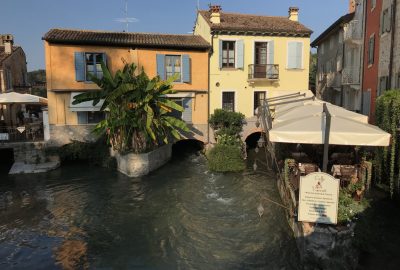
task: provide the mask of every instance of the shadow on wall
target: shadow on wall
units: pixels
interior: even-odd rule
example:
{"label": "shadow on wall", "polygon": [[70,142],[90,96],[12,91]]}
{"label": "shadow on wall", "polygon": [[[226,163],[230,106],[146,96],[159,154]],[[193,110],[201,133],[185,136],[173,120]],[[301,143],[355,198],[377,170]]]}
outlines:
{"label": "shadow on wall", "polygon": [[0,175],[4,174],[8,174],[8,173],[12,166],[14,162],[14,152],[12,148],[7,148],[3,149],[0,149]]}

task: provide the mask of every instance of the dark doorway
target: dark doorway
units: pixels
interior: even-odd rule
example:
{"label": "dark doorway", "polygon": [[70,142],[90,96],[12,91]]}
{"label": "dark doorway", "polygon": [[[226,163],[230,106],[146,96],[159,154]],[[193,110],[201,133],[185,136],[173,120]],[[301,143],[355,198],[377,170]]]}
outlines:
{"label": "dark doorway", "polygon": [[256,42],[255,45],[255,58],[254,77],[257,78],[266,78],[267,73],[268,53],[268,43],[266,42]]}
{"label": "dark doorway", "polygon": [[11,168],[14,162],[14,152],[12,148],[7,148],[3,149],[0,149],[0,175],[7,174]]}

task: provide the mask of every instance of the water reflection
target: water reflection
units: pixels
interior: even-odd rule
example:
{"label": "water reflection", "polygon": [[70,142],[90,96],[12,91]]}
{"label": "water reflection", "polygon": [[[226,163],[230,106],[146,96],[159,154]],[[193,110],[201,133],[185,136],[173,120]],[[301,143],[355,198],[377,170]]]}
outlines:
{"label": "water reflection", "polygon": [[79,164],[65,166],[51,173],[32,176],[2,176],[0,186],[0,268],[33,268],[38,265],[43,268],[55,269],[135,269],[298,269],[299,260],[294,240],[285,220],[283,210],[274,204],[262,203],[264,209],[261,218],[257,209],[263,196],[279,201],[273,175],[253,171],[251,161],[248,172],[241,174],[215,174],[207,171],[204,156],[192,155],[184,159],[174,161],[151,175],[140,179],[130,179],[118,173]]}

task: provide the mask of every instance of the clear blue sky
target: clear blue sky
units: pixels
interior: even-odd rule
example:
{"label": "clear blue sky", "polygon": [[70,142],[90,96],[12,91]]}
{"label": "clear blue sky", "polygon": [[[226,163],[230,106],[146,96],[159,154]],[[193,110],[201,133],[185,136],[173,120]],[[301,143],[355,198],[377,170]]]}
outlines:
{"label": "clear blue sky", "polygon": [[[28,70],[33,70],[45,67],[44,62],[44,48],[41,38],[50,28],[64,28],[121,31],[125,28],[124,24],[116,21],[116,19],[124,17],[125,0],[68,0],[64,1],[58,0],[1,0],[0,33],[10,33],[14,35],[15,43],[22,46],[27,56]],[[199,0],[201,9],[207,9],[209,3],[221,4],[224,11],[277,16],[287,16],[288,6],[298,6],[300,10],[300,21],[314,31],[312,40],[339,17],[347,12],[348,0],[212,0]],[[192,31],[195,19],[197,0],[128,0],[128,17],[138,18],[138,22],[130,24],[129,31],[140,32],[175,33],[182,34]]]}

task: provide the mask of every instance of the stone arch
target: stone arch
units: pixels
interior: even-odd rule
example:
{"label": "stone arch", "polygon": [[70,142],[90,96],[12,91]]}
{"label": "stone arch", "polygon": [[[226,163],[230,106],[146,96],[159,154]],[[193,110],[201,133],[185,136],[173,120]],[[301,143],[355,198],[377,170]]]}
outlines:
{"label": "stone arch", "polygon": [[246,144],[247,148],[255,148],[258,141],[261,135],[266,133],[260,129],[261,130],[256,130],[253,132],[249,134],[245,137],[244,136],[244,141]]}

